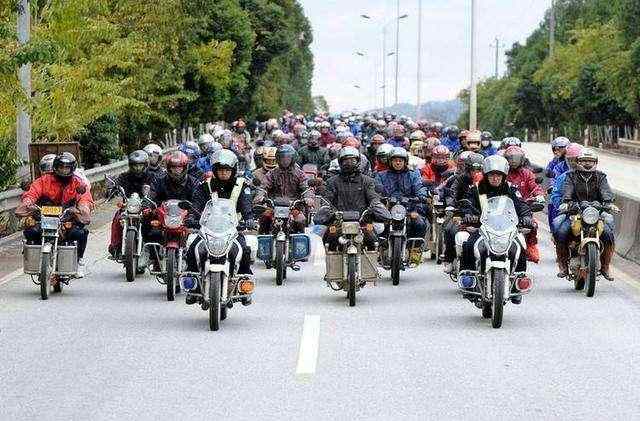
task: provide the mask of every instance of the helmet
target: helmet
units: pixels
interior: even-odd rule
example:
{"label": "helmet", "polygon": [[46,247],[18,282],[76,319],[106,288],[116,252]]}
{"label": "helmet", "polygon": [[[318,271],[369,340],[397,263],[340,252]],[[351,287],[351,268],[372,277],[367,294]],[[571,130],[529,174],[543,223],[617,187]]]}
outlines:
{"label": "helmet", "polygon": [[376,158],[380,161],[386,164],[388,162],[388,158],[394,148],[391,144],[385,143],[381,145],[377,148],[376,154]]}
{"label": "helmet", "polygon": [[440,145],[440,140],[434,137],[431,137],[426,140],[423,149],[424,156],[430,158],[432,155],[433,149],[439,145]]}
{"label": "helmet", "polygon": [[462,144],[465,150],[469,150],[476,151],[481,149],[481,131],[472,131],[467,133],[466,137],[462,137],[462,133],[460,136]]}
{"label": "helmet", "polygon": [[344,130],[346,131],[339,131],[336,136],[336,140],[340,143],[344,143],[348,138],[352,137],[352,133],[350,131]]}
{"label": "helmet", "polygon": [[229,150],[221,150],[217,155],[214,162],[214,166],[215,170],[224,168],[229,169],[236,171],[237,169],[238,159],[235,153]]}
{"label": "helmet", "polygon": [[267,170],[271,170],[277,167],[276,155],[277,149],[276,147],[265,147],[263,153],[263,167]]}
{"label": "helmet", "polygon": [[[352,147],[345,147],[340,150],[338,158],[338,162],[341,170],[346,173],[352,173],[356,171],[359,167],[360,161],[360,154],[358,150]],[[349,161],[346,160],[349,159]]]}
{"label": "helmet", "polygon": [[571,143],[569,139],[565,137],[556,137],[551,143],[552,149],[554,150],[558,148],[566,148]]}
{"label": "helmet", "polygon": [[481,140],[484,141],[489,141],[493,140],[493,136],[491,132],[487,131],[483,131],[481,134]]}
{"label": "helmet", "polygon": [[142,176],[148,167],[150,159],[148,154],[143,150],[137,150],[128,155],[128,161],[129,171],[135,175]]}
{"label": "helmet", "polygon": [[272,119],[268,119],[266,123],[266,129],[269,130],[275,130],[277,127],[278,129],[278,123],[276,119],[274,118],[270,118]]}
{"label": "helmet", "polygon": [[507,160],[503,157],[498,155],[494,155],[488,157],[484,159],[483,168],[483,173],[486,175],[493,172],[497,172],[502,174],[506,177],[509,171],[509,164]]}
{"label": "helmet", "polygon": [[456,163],[457,167],[461,170],[464,169],[470,157],[473,152],[469,151],[463,151],[458,155],[456,159]]}
{"label": "helmet", "polygon": [[319,131],[315,130],[311,130],[309,133],[309,139],[312,140],[317,140],[321,137],[321,133]]}
{"label": "helmet", "polygon": [[149,155],[149,164],[155,167],[159,165],[161,159],[162,153],[162,149],[159,145],[151,143],[147,145],[142,149]]}
{"label": "helmet", "polygon": [[277,148],[276,157],[277,164],[282,168],[288,168],[292,166],[294,162],[296,153],[295,149],[290,145],[286,144],[280,146]]}
{"label": "helmet", "polygon": [[591,172],[596,170],[598,162],[598,157],[596,153],[593,149],[588,148],[584,148],[580,154],[577,160],[577,169],[581,171]]}
{"label": "helmet", "polygon": [[399,147],[394,147],[390,154],[389,153],[388,160],[391,165],[391,161],[395,158],[400,158],[404,160],[405,161],[405,165],[408,164],[409,159],[409,155],[407,151],[403,148]]}
{"label": "helmet", "polygon": [[450,137],[456,137],[459,135],[460,131],[460,130],[457,126],[453,125],[455,126],[450,126],[447,134],[449,138]]}
{"label": "helmet", "polygon": [[566,155],[565,155],[567,159],[575,158],[576,159],[581,155],[583,148],[580,144],[576,143],[571,143],[567,146],[566,151]]}
{"label": "helmet", "polygon": [[411,154],[415,156],[417,156],[422,153],[422,149],[423,149],[425,143],[419,140],[411,143],[410,150]]}
{"label": "helmet", "polygon": [[410,140],[413,144],[414,141],[421,141],[425,139],[425,134],[420,130],[415,130],[417,131],[413,131],[410,136]]}
{"label": "helmet", "polygon": [[186,179],[187,173],[187,168],[189,163],[189,159],[187,155],[180,151],[174,151],[165,155],[164,159],[167,170],[168,177],[172,180],[177,182],[181,182]]}
{"label": "helmet", "polygon": [[445,167],[448,165],[450,157],[450,150],[444,145],[438,145],[433,149],[432,154],[432,163],[437,167]]}
{"label": "helmet", "polygon": [[511,146],[516,146],[520,147],[522,146],[522,142],[519,138],[515,137],[507,137],[502,140],[500,147],[500,149],[506,149]]}
{"label": "helmet", "polygon": [[327,121],[324,121],[320,124],[320,128],[323,129],[329,129],[331,128],[331,124]]}
{"label": "helmet", "polygon": [[508,162],[511,169],[517,169],[521,167],[524,163],[525,159],[525,151],[521,148],[517,146],[511,146],[506,149],[504,153],[504,157]]}
{"label": "helmet", "polygon": [[406,131],[404,127],[400,124],[396,124],[393,128],[393,132],[394,136],[404,136],[404,135]]}
{"label": "helmet", "polygon": [[476,171],[483,171],[484,158],[485,159],[483,155],[478,153],[470,152],[468,157],[465,163],[464,167],[467,172]]}
{"label": "helmet", "polygon": [[217,139],[218,143],[222,144],[223,149],[230,149],[233,143],[233,134],[230,130],[226,129],[220,132],[219,131],[219,135]]}
{"label": "helmet", "polygon": [[51,173],[53,170],[53,163],[57,155],[53,154],[45,154],[41,159],[39,163],[40,173],[42,174]]}
{"label": "helmet", "polygon": [[458,136],[459,139],[462,143],[466,139],[470,132],[467,130],[461,130]]}
{"label": "helmet", "polygon": [[60,178],[64,179],[68,179],[72,177],[74,172],[77,167],[77,161],[74,155],[69,152],[62,152],[56,156],[53,162],[52,168],[55,175]]}
{"label": "helmet", "polygon": [[205,133],[199,137],[198,144],[200,148],[202,154],[207,155],[210,153],[211,146],[213,143],[217,143],[212,135]]}
{"label": "helmet", "polygon": [[195,142],[191,141],[187,141],[182,143],[181,143],[178,149],[189,158],[190,161],[197,159],[200,155],[201,152],[199,146]]}
{"label": "helmet", "polygon": [[378,146],[385,143],[385,139],[383,135],[379,134],[376,134],[371,137],[371,144],[377,144]]}
{"label": "helmet", "polygon": [[356,138],[352,136],[349,136],[343,143],[343,147],[353,147],[357,149],[361,148],[360,147],[360,141]]}

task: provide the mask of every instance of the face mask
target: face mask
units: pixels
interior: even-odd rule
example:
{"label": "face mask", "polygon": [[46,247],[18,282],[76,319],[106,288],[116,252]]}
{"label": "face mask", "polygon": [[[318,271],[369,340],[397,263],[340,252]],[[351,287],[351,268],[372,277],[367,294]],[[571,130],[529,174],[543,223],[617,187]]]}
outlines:
{"label": "face mask", "polygon": [[482,141],[481,144],[483,148],[489,147],[491,142],[489,141]]}

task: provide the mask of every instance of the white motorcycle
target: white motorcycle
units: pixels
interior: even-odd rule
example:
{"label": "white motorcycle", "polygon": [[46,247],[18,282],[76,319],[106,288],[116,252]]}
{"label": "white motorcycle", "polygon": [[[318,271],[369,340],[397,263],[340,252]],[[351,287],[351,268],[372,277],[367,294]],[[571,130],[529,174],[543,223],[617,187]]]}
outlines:
{"label": "white motorcycle", "polygon": [[471,301],[478,307],[482,309],[482,318],[491,318],[493,328],[500,328],[502,324],[504,304],[509,301],[520,302],[523,295],[531,291],[533,281],[523,272],[517,272],[516,267],[520,254],[525,253],[526,245],[523,233],[518,227],[519,221],[513,201],[504,195],[488,199],[481,216],[480,239],[474,244],[474,251],[476,259],[476,271],[461,271],[458,275],[458,284],[463,296]]}
{"label": "white motorcycle", "polygon": [[[241,302],[245,305],[250,304],[255,285],[254,280],[248,275],[237,276],[238,265],[242,258],[243,249],[237,240],[238,234],[238,219],[235,205],[231,200],[219,198],[215,194],[202,211],[200,219],[200,227],[195,236],[191,236],[187,242],[187,249],[198,236],[200,240],[196,247],[196,258],[198,265],[199,272],[187,272],[180,266],[179,271],[182,275],[180,279],[181,286],[188,296],[196,297],[203,310],[209,310],[209,322],[210,330],[215,331],[219,330],[220,322],[226,318],[228,308],[232,308],[234,303]],[[196,211],[188,201],[181,201],[180,206],[184,210]],[[199,292],[195,291],[199,285]]]}

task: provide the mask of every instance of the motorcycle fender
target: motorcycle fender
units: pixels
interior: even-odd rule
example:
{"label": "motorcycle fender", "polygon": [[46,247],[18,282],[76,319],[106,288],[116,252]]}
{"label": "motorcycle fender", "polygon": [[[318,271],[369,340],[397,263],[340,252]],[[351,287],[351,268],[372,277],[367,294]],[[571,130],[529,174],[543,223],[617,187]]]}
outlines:
{"label": "motorcycle fender", "polygon": [[349,254],[358,254],[358,250],[356,246],[355,245],[351,245],[347,248],[346,253]]}
{"label": "motorcycle fender", "polygon": [[205,264],[205,271],[206,273],[215,272],[221,272],[226,274],[227,272],[227,265],[225,264],[211,264],[208,262],[206,263]]}
{"label": "motorcycle fender", "polygon": [[143,247],[143,242],[141,229],[142,229],[141,223],[137,228],[137,251],[136,256],[141,256]]}
{"label": "motorcycle fender", "polygon": [[286,239],[286,234],[282,231],[281,231],[277,233],[276,237],[276,241],[285,241]]}
{"label": "motorcycle fender", "polygon": [[600,250],[600,243],[599,239],[590,237],[588,237],[582,239],[579,247],[580,247],[581,254],[589,243],[594,243]]}
{"label": "motorcycle fender", "polygon": [[509,271],[511,265],[508,259],[504,261],[492,261],[489,257],[486,261],[486,273],[489,273],[491,269],[503,269]]}

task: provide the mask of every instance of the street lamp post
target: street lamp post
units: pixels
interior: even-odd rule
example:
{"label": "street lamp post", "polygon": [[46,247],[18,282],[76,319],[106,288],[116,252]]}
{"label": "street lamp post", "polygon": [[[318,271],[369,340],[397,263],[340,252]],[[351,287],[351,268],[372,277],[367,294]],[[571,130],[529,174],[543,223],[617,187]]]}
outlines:
{"label": "street lamp post", "polygon": [[[17,150],[19,158],[25,163],[29,161],[29,157],[28,146],[31,141],[31,119],[29,113],[24,105],[18,105],[17,128]],[[30,39],[30,11],[29,0],[20,0],[18,4],[18,17],[17,21],[18,39],[20,45],[24,45],[28,43]],[[31,63],[24,63],[19,70],[19,77],[22,89],[25,96],[25,102],[31,97]],[[25,166],[20,170],[25,172]]]}
{"label": "street lamp post", "polygon": [[476,42],[476,28],[477,4],[476,0],[471,0],[471,55],[470,59],[471,75],[470,98],[469,114],[470,118],[469,129],[473,131],[477,129],[477,91],[475,70]]}

